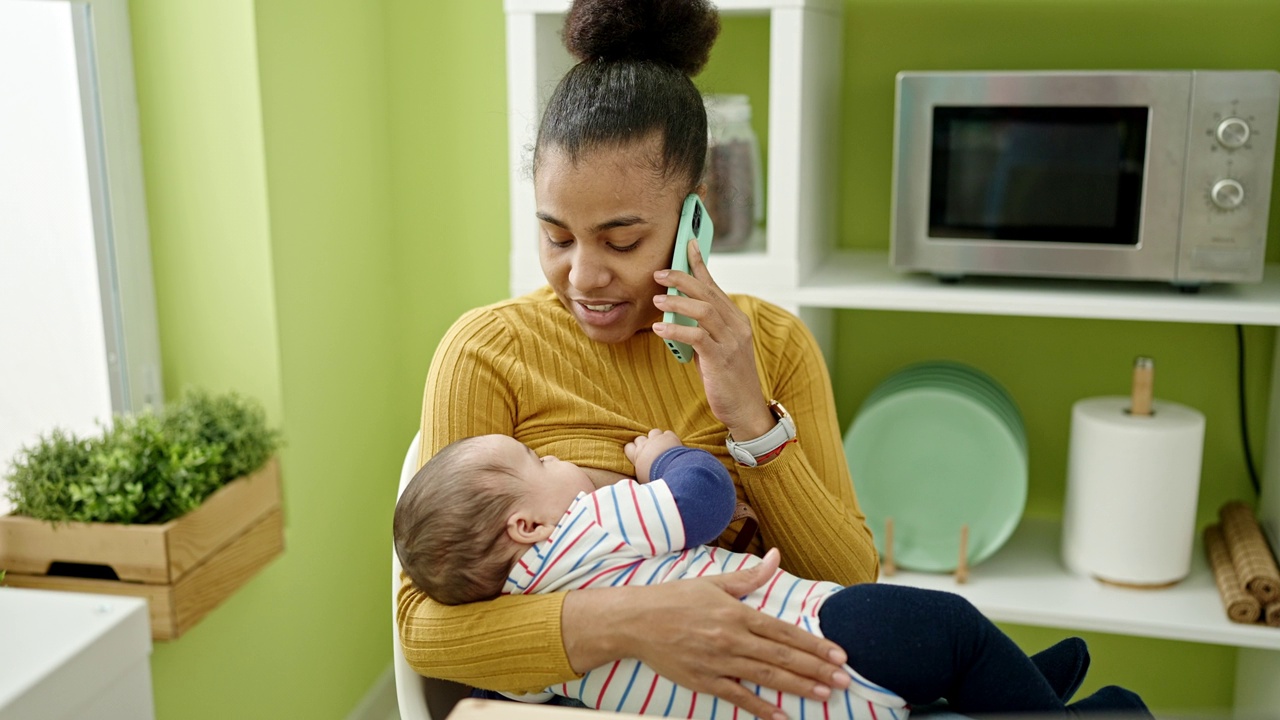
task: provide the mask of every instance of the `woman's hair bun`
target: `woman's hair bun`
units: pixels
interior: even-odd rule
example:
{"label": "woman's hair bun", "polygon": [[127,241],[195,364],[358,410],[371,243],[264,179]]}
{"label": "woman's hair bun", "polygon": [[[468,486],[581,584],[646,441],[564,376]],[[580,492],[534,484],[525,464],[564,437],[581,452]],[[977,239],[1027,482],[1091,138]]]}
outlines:
{"label": "woman's hair bun", "polygon": [[690,76],[698,74],[706,64],[720,28],[718,12],[708,0],[575,0],[566,18],[564,29],[564,43],[570,53],[580,61],[652,61],[668,64]]}

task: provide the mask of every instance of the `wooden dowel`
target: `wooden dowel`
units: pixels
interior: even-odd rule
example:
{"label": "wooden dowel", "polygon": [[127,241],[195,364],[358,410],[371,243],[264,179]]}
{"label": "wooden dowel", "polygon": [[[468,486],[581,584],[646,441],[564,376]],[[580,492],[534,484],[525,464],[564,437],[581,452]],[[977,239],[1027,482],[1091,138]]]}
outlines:
{"label": "wooden dowel", "polygon": [[885,522],[886,529],[885,536],[885,558],[882,567],[882,575],[887,576],[893,576],[896,572],[896,566],[894,560],[894,524],[892,518],[887,518]]}
{"label": "wooden dowel", "polygon": [[1130,414],[1134,416],[1148,416],[1152,415],[1154,362],[1151,358],[1139,356],[1134,362],[1131,396]]}
{"label": "wooden dowel", "polygon": [[962,525],[960,533],[959,556],[957,569],[955,575],[957,584],[966,584],[969,572],[967,557],[967,552],[969,529],[968,525]]}

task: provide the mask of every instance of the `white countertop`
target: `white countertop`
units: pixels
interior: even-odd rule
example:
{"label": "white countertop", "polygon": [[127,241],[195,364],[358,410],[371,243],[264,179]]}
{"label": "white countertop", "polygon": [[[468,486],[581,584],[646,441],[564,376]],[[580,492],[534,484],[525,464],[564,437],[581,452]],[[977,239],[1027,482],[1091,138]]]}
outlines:
{"label": "white countertop", "polygon": [[154,714],[149,665],[151,638],[147,601],[137,598],[0,587],[0,720],[18,719],[95,717],[102,718],[153,718]]}

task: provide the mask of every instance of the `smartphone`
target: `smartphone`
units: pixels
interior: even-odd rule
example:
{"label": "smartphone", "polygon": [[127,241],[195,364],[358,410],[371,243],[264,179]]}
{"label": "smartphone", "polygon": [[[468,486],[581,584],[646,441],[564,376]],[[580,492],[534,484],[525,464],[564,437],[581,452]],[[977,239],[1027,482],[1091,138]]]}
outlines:
{"label": "smartphone", "polygon": [[[689,241],[696,238],[704,263],[708,259],[712,245],[714,233],[713,223],[698,194],[689,194],[684,201],[674,246],[671,269],[689,273],[688,250]],[[693,358],[694,352],[692,347],[688,344],[667,339],[666,344],[676,359],[682,363],[687,363]],[[664,312],[663,322],[696,327],[696,320],[673,312]],[[684,295],[672,286],[667,291],[668,295]]]}

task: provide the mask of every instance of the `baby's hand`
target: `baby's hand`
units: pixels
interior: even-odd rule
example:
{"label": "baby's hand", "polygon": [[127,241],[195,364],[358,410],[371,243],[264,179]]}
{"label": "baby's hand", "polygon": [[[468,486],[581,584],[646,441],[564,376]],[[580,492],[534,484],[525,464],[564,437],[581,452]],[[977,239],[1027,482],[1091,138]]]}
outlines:
{"label": "baby's hand", "polygon": [[639,483],[646,483],[650,481],[650,470],[653,463],[664,451],[683,445],[680,439],[674,432],[657,429],[653,429],[645,436],[639,436],[624,446],[624,454],[636,469],[636,478]]}

